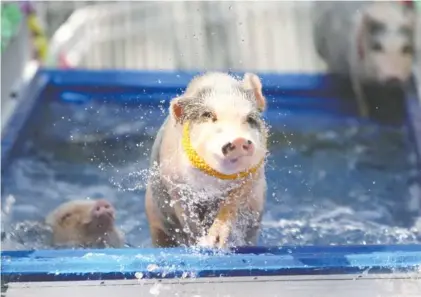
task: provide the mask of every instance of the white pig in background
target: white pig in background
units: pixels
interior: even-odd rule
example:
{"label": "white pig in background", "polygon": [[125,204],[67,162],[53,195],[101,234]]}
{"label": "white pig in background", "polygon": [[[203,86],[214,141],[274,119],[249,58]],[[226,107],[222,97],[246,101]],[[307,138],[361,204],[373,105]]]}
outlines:
{"label": "white pig in background", "polygon": [[415,12],[399,1],[388,2],[384,1],[316,1],[313,6],[313,36],[316,48],[320,56],[327,64],[330,72],[347,76],[351,79],[352,85],[357,99],[361,116],[368,116],[369,112],[363,89],[364,85],[374,84],[380,86],[392,86],[403,87],[411,76],[414,52],[415,23],[416,17]]}
{"label": "white pig in background", "polygon": [[196,77],[190,83],[183,95],[172,100],[170,106],[170,114],[163,124],[155,140],[151,157],[151,175],[147,188],[145,205],[151,233],[153,246],[161,247],[201,245],[211,247],[225,248],[231,245],[239,245],[256,244],[258,236],[266,194],[266,185],[264,163],[267,152],[267,127],[261,115],[266,103],[260,80],[255,74],[246,74],[241,81],[227,74],[215,72]]}

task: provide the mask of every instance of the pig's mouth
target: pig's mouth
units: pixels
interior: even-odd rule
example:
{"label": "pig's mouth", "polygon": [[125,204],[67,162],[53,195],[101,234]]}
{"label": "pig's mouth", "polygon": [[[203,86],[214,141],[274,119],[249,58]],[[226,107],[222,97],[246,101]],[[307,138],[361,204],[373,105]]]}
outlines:
{"label": "pig's mouth", "polygon": [[109,229],[113,225],[114,221],[114,215],[111,213],[105,213],[100,216],[92,219],[92,221],[88,224],[88,228],[93,232],[104,232]]}
{"label": "pig's mouth", "polygon": [[222,157],[218,156],[218,160],[219,159],[221,164],[224,165],[236,165],[240,163],[242,163],[243,160],[248,159],[249,156],[245,155],[236,155],[238,156],[226,157]]}
{"label": "pig's mouth", "polygon": [[233,158],[228,161],[233,164],[237,163],[237,162],[239,158]]}
{"label": "pig's mouth", "polygon": [[222,169],[228,173],[235,173],[241,171],[246,170],[253,166],[255,164],[251,164],[251,160],[250,156],[244,155],[240,155],[242,156],[237,156],[229,158],[224,158],[219,162],[221,169]]}
{"label": "pig's mouth", "polygon": [[109,230],[112,225],[112,222],[93,222],[93,225],[91,227],[93,232],[98,233],[102,233],[108,230]]}

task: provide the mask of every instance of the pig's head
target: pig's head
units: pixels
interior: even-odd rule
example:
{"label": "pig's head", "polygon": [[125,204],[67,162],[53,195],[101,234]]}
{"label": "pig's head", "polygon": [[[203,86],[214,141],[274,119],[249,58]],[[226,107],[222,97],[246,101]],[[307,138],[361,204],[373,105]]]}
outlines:
{"label": "pig's head", "polygon": [[386,86],[402,86],[410,78],[414,53],[414,41],[415,19],[412,11],[398,3],[379,3],[375,3],[360,12],[360,18],[357,27],[357,40],[356,44],[362,73],[366,81]]}
{"label": "pig's head", "polygon": [[267,127],[262,118],[262,112],[265,108],[266,102],[262,92],[262,86],[260,80],[255,74],[246,73],[243,80],[239,81],[226,74],[215,73],[206,75],[194,81],[194,90],[191,86],[188,93],[173,100],[170,107],[172,116],[176,123],[184,127],[188,123],[191,146],[204,161],[213,169],[223,174],[234,174],[245,171],[259,164],[264,158],[267,151],[266,141],[267,137]]}
{"label": "pig's head", "polygon": [[47,223],[52,227],[55,237],[60,239],[60,241],[75,241],[82,245],[88,245],[99,240],[108,232],[114,229],[115,211],[112,205],[107,201],[103,199],[99,200],[81,200],[71,201],[60,206],[47,218]]}

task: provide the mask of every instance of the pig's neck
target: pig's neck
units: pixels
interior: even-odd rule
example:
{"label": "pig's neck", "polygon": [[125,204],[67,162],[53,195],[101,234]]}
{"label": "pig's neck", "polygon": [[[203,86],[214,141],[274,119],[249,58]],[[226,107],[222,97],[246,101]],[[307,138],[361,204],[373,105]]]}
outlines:
{"label": "pig's neck", "polygon": [[219,196],[225,194],[236,185],[240,181],[232,180],[223,180],[209,175],[199,170],[193,166],[184,152],[181,142],[182,138],[182,129],[180,125],[176,126],[173,120],[169,120],[165,129],[165,134],[162,143],[160,153],[160,173],[168,183],[169,187],[172,188],[178,187],[181,185],[187,185],[194,192],[198,192],[209,193],[209,196]]}

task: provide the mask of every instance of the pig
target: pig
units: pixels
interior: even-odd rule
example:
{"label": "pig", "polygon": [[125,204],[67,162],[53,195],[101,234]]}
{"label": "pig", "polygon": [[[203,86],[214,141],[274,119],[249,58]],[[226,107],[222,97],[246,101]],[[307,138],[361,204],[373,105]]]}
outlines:
{"label": "pig", "polygon": [[111,203],[104,199],[97,200],[73,200],[62,204],[47,215],[45,222],[52,229],[52,245],[58,247],[78,247],[101,248],[110,247],[119,248],[124,246],[124,234],[114,225],[115,217],[115,211]]}
{"label": "pig", "polygon": [[267,150],[268,127],[263,119],[262,114],[266,107],[266,100],[262,92],[262,85],[258,76],[252,73],[246,73],[242,79],[220,72],[208,72],[193,78],[182,95],[171,100],[169,112],[155,139],[150,158],[150,177],[147,184],[145,200],[145,207],[153,245],[157,247],[198,246],[223,249],[241,245],[255,245],[258,238],[266,194],[265,161]]}
{"label": "pig", "polygon": [[315,47],[319,55],[326,63],[330,72],[349,77],[357,99],[360,115],[365,117],[369,115],[369,110],[363,88],[368,85],[375,85],[381,87],[394,87],[403,88],[411,76],[414,57],[414,45],[415,15],[413,10],[397,1],[392,2],[382,1],[319,1],[313,5],[313,38]]}

